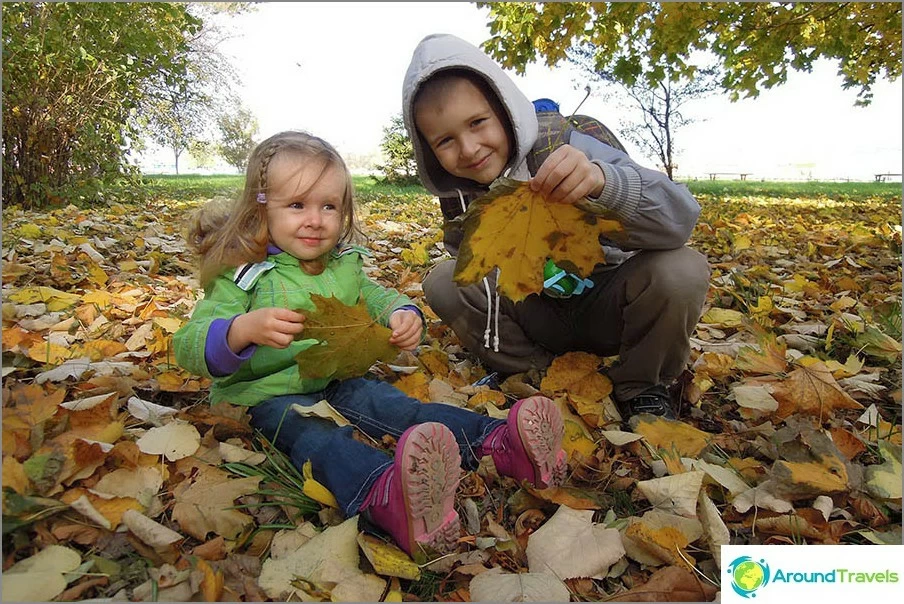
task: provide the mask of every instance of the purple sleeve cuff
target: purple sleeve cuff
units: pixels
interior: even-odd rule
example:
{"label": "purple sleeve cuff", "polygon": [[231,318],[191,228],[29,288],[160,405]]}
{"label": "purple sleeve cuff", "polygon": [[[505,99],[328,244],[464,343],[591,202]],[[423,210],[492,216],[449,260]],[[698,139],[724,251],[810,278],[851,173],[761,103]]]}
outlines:
{"label": "purple sleeve cuff", "polygon": [[236,317],[229,319],[215,319],[210,325],[205,345],[205,360],[208,370],[212,376],[217,377],[227,376],[237,371],[244,362],[251,358],[257,347],[253,344],[248,346],[238,354],[234,353],[229,347],[227,341],[227,335],[232,323]]}
{"label": "purple sleeve cuff", "polygon": [[392,312],[400,310],[410,310],[416,312],[424,323],[425,321],[424,316],[420,308],[415,305],[405,305],[397,308]]}

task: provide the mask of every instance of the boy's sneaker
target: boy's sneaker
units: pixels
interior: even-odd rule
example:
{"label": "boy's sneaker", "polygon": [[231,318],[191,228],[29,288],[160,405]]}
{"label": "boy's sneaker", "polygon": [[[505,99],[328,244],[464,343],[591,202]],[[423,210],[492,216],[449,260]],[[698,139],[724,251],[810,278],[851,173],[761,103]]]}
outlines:
{"label": "boy's sneaker", "polygon": [[645,413],[671,420],[675,420],[677,418],[671,406],[671,398],[667,389],[664,385],[660,384],[649,388],[631,398],[624,401],[616,400],[620,412],[624,417],[625,420],[632,416]]}
{"label": "boy's sneaker", "polygon": [[561,414],[553,401],[543,396],[537,395],[518,401],[510,410],[506,423],[489,434],[480,447],[479,456],[491,455],[499,474],[512,477],[519,481],[525,480],[539,488],[546,488],[560,485],[564,481],[567,468],[566,455],[562,448],[564,425]]}
{"label": "boy's sneaker", "polygon": [[393,464],[375,483],[361,508],[376,525],[388,533],[400,548],[413,557],[424,555],[429,558],[433,553],[444,554],[455,550],[460,533],[460,519],[454,508],[454,498],[461,474],[461,460],[458,445],[451,431],[444,424],[427,422],[407,428],[398,441]]}

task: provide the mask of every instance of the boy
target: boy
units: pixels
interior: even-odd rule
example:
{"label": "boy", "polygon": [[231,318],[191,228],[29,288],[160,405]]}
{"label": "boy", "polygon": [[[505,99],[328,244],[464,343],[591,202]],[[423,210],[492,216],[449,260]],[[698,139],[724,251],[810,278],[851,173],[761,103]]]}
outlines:
{"label": "boy", "polygon": [[619,362],[608,371],[620,411],[626,416],[644,412],[674,419],[667,386],[684,370],[690,353],[689,338],[699,318],[710,280],[706,257],[684,245],[693,230],[700,208],[685,186],[672,182],[665,174],[639,166],[624,153],[578,131],[564,132],[563,144],[551,150],[537,143],[538,123],[534,106],[498,65],[476,47],[452,35],[438,34],[424,38],[415,50],[403,84],[403,117],[413,144],[420,179],[427,189],[439,196],[445,220],[443,241],[451,255],[456,256],[463,233],[448,221],[463,213],[469,202],[488,191],[489,185],[500,176],[526,181],[548,200],[564,204],[587,200],[615,214],[626,234],[618,243],[601,239],[607,263],[598,265],[579,295],[566,296],[550,290],[514,303],[495,294],[495,275],[488,276],[483,283],[460,288],[452,279],[455,259],[438,264],[423,281],[426,300],[433,310],[488,367],[503,374],[546,368],[554,357],[574,349],[606,356],[619,354]]}

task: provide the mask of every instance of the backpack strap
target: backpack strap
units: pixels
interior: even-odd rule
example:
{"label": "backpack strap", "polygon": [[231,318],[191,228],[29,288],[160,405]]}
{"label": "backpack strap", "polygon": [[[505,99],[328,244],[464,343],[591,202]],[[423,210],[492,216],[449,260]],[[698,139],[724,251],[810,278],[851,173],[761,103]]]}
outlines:
{"label": "backpack strap", "polygon": [[267,261],[256,263],[248,263],[238,266],[235,271],[233,278],[233,282],[241,289],[245,291],[250,291],[259,277],[276,266],[275,263]]}
{"label": "backpack strap", "polygon": [[579,131],[595,138],[606,144],[627,154],[627,151],[613,132],[600,121],[595,118],[584,115],[573,115],[569,120]]}
{"label": "backpack strap", "polygon": [[562,114],[554,110],[538,111],[536,115],[538,123],[538,133],[536,141],[527,157],[528,168],[531,174],[535,174],[546,159],[554,150],[567,143],[574,128]]}
{"label": "backpack strap", "polygon": [[626,153],[627,151],[612,131],[597,119],[584,115],[574,115],[567,118],[560,113],[557,104],[549,99],[543,98],[533,102],[535,107],[538,124],[538,134],[536,142],[527,157],[528,168],[531,174],[535,173],[550,154],[556,149],[570,140],[572,132],[576,130],[592,137],[614,148]]}

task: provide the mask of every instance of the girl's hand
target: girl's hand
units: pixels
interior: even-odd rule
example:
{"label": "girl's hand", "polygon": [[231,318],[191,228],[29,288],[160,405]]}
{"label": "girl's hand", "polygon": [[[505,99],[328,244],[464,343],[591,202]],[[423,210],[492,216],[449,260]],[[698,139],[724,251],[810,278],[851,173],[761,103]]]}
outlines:
{"label": "girl's hand", "polygon": [[578,149],[567,144],[561,146],[548,156],[530,182],[531,189],[542,194],[548,201],[567,204],[572,204],[588,196],[596,198],[600,195],[605,184],[605,177],[600,167],[593,163]]}
{"label": "girl's hand", "polygon": [[420,342],[423,326],[420,316],[416,312],[404,309],[400,309],[393,312],[390,317],[389,322],[390,328],[393,330],[389,342],[397,346],[403,350],[414,350]]}
{"label": "girl's hand", "polygon": [[305,316],[292,310],[281,308],[262,308],[237,316],[231,325],[227,337],[227,342],[231,350],[238,354],[250,344],[254,344],[281,349],[288,347],[296,335],[303,331]]}

